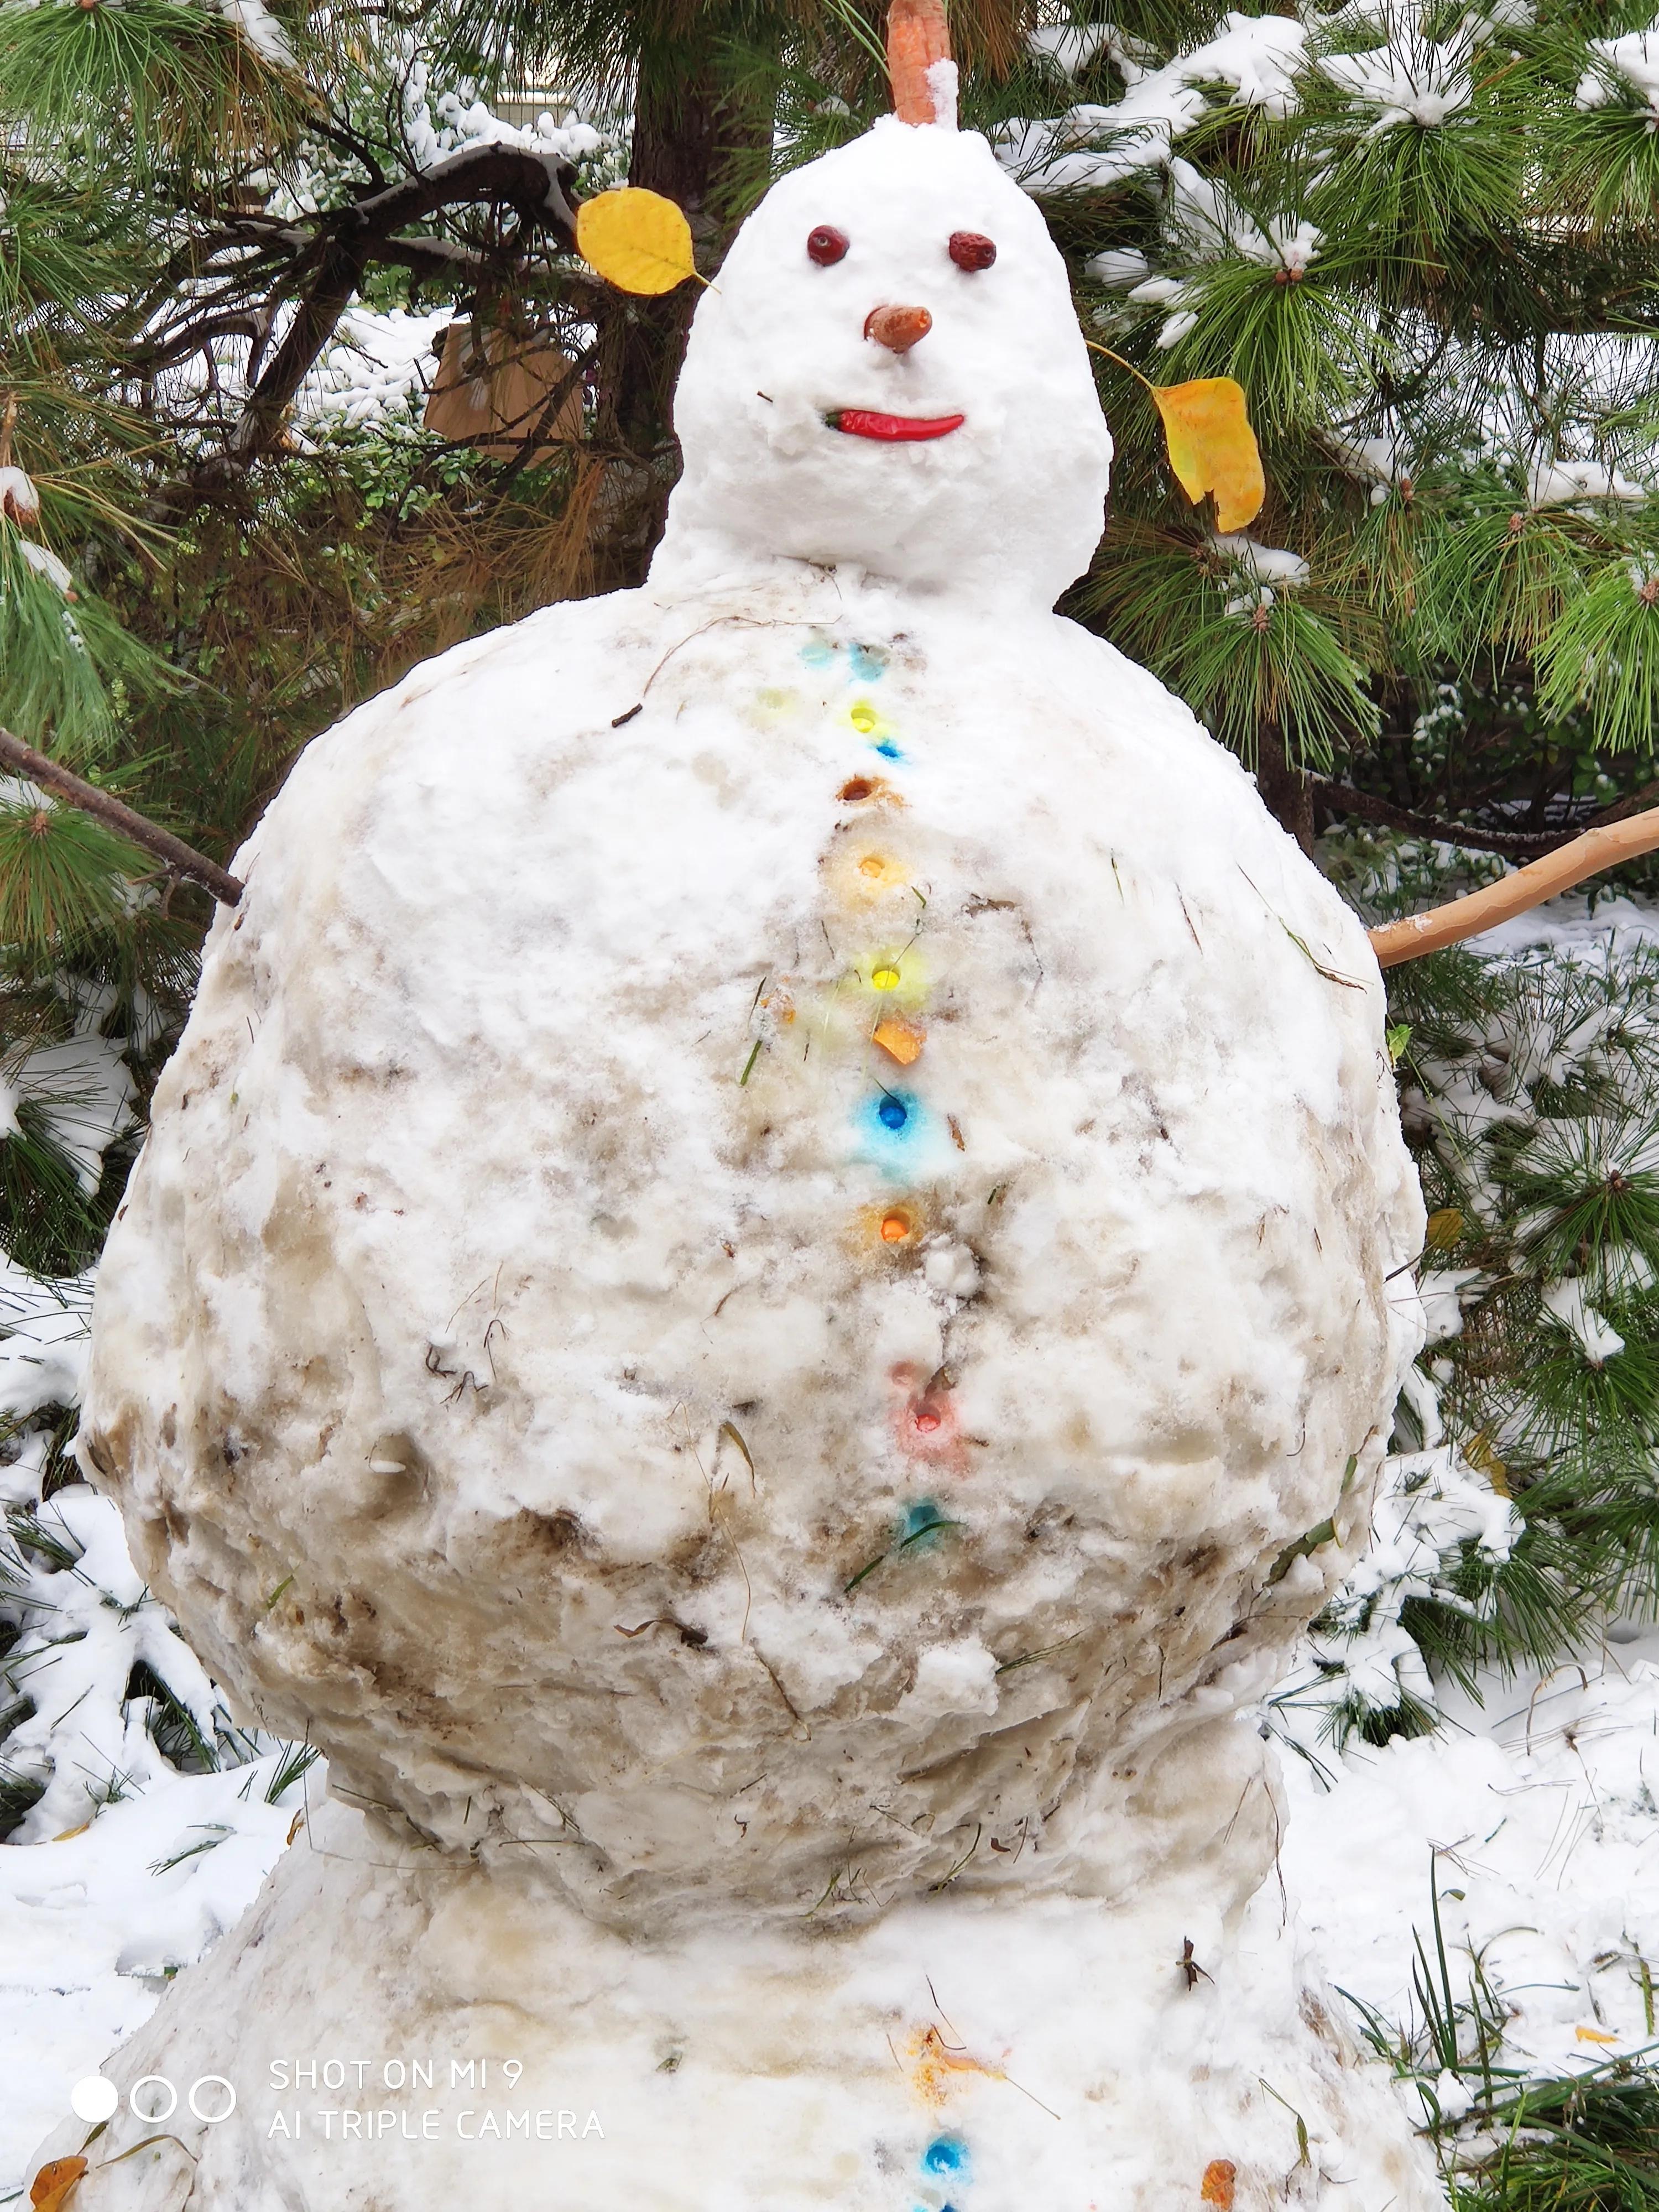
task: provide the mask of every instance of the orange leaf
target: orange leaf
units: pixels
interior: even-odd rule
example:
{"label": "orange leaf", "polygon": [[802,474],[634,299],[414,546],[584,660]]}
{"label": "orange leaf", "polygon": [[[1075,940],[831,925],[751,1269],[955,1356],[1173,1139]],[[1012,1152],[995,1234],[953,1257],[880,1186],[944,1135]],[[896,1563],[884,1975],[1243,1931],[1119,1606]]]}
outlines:
{"label": "orange leaf", "polygon": [[1151,390],[1164,424],[1170,466],[1189,498],[1197,505],[1208,492],[1215,495],[1218,528],[1224,532],[1242,529],[1257,515],[1265,499],[1266,481],[1242,386],[1231,378],[1212,378]]}
{"label": "orange leaf", "polygon": [[52,2160],[40,2169],[30,2185],[30,2202],[34,2212],[60,2212],[72,2190],[88,2169],[88,2162],[84,2156],[76,2155]]}
{"label": "orange leaf", "polygon": [[690,229],[684,213],[671,199],[641,187],[623,186],[605,191],[580,204],[577,210],[576,234],[579,252],[598,273],[622,290],[641,295],[660,295],[696,273]]}
{"label": "orange leaf", "polygon": [[1210,2160],[1205,2168],[1200,2191],[1201,2201],[1219,2207],[1219,2212],[1231,2212],[1233,2206],[1237,2169],[1233,2162],[1224,2158]]}

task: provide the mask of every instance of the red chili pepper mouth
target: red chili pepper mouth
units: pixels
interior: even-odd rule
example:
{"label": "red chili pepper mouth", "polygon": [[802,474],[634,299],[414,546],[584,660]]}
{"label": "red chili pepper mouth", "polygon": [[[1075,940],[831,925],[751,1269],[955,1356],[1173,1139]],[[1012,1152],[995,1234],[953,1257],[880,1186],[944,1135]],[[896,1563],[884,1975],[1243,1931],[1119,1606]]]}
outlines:
{"label": "red chili pepper mouth", "polygon": [[827,411],[823,417],[826,426],[842,434],[888,442],[910,442],[933,440],[949,434],[960,427],[966,418],[959,413],[936,418],[907,417],[860,409],[843,409]]}

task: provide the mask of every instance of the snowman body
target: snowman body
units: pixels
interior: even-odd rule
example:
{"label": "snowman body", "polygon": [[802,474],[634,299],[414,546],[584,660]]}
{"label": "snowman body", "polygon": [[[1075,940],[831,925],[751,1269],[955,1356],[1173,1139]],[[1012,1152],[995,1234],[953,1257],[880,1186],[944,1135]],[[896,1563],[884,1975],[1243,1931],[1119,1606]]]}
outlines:
{"label": "snowman body", "polygon": [[[336,1792],[371,1818],[382,1856],[344,1844],[286,1953],[239,1935],[205,1970],[237,2011],[299,2027],[315,1960],[378,1881],[423,1960],[434,1913],[471,1914],[481,1956],[527,1915],[584,1996],[532,2032],[629,2073],[684,2020],[690,1942],[726,1942],[733,1991],[811,1990],[842,2087],[874,2064],[927,2113],[962,2085],[915,2021],[930,1941],[985,1961],[1044,1919],[1046,2005],[1121,1911],[1123,2063],[1200,2064],[1190,2036],[1149,2027],[1187,1988],[1171,1962],[1183,1934],[1233,1929],[1272,1853],[1279,1813],[1248,1705],[1353,1553],[1415,1321],[1395,1273],[1419,1246],[1422,1211],[1395,1118],[1376,969],[1359,925],[1265,812],[1245,775],[1148,675],[1048,609],[1093,546],[1109,453],[1057,254],[980,142],[893,123],[775,190],[700,308],[678,410],[688,465],[647,588],[549,611],[424,668],[311,747],[242,856],[246,896],[215,924],[200,994],[100,1275],[82,1455],[120,1498],[140,1565],[250,1717],[326,1747]],[[811,2184],[736,2159],[725,2184],[677,2160],[649,2203],[882,2202],[888,2166],[836,2166],[805,2042],[782,2068]],[[223,2203],[330,2202],[324,2166],[220,2146]],[[714,2137],[749,2128],[755,2055],[703,1996]],[[377,1998],[382,2032],[486,2005],[453,1956]],[[896,298],[929,309],[926,341],[891,356],[863,336],[865,310]],[[1060,2160],[1122,2159],[1145,2098],[1125,2095]],[[657,1947],[623,2032],[597,2023],[633,1943]],[[1028,2152],[1024,2113],[984,2211],[1017,2202]],[[183,1984],[147,2036],[205,2048]],[[837,428],[848,413],[957,428],[894,440]],[[957,231],[995,241],[994,265],[960,268],[945,250]],[[1249,2056],[1203,2062],[1242,2112]],[[1243,2037],[1298,2037],[1293,1993]],[[1139,2179],[1111,2203],[1161,2203],[1153,2138]],[[1188,2127],[1191,2090],[1165,2087],[1159,2128]],[[640,2178],[612,2160],[592,2181],[595,2204]],[[1419,2185],[1389,2150],[1385,2195]]]}

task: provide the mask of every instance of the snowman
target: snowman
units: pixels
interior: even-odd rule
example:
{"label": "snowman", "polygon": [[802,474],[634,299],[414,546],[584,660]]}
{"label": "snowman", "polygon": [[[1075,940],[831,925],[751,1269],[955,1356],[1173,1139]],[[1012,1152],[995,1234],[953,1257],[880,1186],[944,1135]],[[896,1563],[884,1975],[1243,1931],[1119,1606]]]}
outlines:
{"label": "snowman", "polygon": [[122,1507],[137,1560],[246,1720],[325,1749],[331,1780],[257,1905],[111,2064],[117,2081],[223,2080],[234,2112],[148,2127],[125,2106],[93,2148],[76,2207],[446,2207],[481,2189],[566,2210],[966,2212],[1304,2200],[1372,2212],[1440,2201],[1408,2128],[1305,1972],[1272,1885],[1281,1801],[1250,1707],[1354,1556],[1418,1321],[1408,1277],[1423,1214],[1395,1113],[1377,968],[1361,927],[1263,808],[1247,775],[1148,674],[1050,610],[1098,540],[1111,451],[1058,251],[981,137],[955,130],[943,42],[901,9],[900,31],[931,36],[894,118],[774,186],[699,303],[675,411],[686,465],[645,588],[550,609],[428,665],[312,745],[248,844],[99,1279],[83,1463]]}

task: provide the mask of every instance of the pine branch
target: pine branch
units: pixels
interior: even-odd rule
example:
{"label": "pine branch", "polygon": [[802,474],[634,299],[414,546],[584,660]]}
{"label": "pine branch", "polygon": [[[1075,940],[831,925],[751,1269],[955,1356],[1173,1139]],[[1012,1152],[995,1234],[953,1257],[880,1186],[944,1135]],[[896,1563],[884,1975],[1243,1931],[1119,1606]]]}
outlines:
{"label": "pine branch", "polygon": [[48,790],[111,827],[127,840],[161,860],[171,873],[198,883],[222,903],[234,907],[240,902],[244,888],[240,880],[173,836],[0,727],[0,762],[32,782]]}

